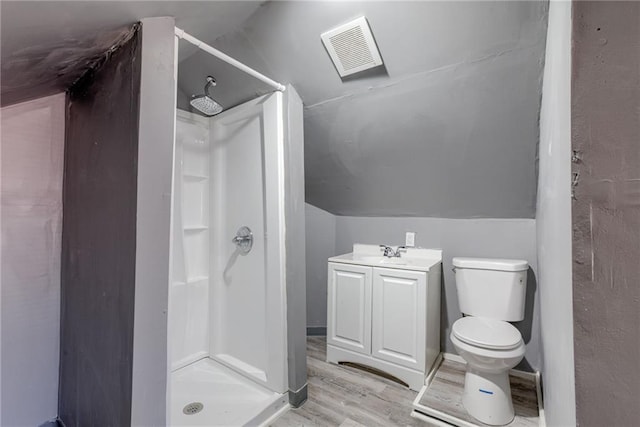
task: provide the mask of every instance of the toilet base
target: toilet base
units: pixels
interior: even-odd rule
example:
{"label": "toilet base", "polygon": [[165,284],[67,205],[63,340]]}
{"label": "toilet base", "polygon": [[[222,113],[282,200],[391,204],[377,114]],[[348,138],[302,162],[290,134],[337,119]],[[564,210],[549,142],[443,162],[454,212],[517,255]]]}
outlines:
{"label": "toilet base", "polygon": [[504,425],[510,423],[514,418],[514,413],[509,380],[509,370],[498,373],[491,373],[479,371],[468,365],[465,376],[465,385],[462,400],[463,405],[469,414],[483,423],[491,425]]}

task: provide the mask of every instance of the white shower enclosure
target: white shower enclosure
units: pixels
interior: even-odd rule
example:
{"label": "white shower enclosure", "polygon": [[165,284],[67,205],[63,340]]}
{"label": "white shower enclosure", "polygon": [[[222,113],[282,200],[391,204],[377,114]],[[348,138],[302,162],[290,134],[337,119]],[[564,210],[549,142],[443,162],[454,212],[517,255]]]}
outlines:
{"label": "white shower enclosure", "polygon": [[[279,91],[231,110],[225,115],[212,119],[212,193],[216,202],[212,210],[212,247],[211,264],[218,279],[212,289],[211,299],[213,316],[210,320],[210,356],[248,375],[255,381],[277,392],[286,392],[286,347],[284,206],[283,162],[284,158],[283,133],[283,95]],[[245,254],[232,240],[242,226],[252,229],[253,243],[251,250]]]}
{"label": "white shower enclosure", "polygon": [[[210,118],[178,110],[177,114],[173,210],[173,237],[169,321],[171,369],[171,420],[174,425],[234,425],[259,423],[287,404],[287,330],[285,272],[284,151],[285,124],[283,94],[275,91]],[[252,245],[249,251],[243,250],[243,243],[249,243],[247,236],[235,238],[242,226],[251,230]],[[203,409],[195,414],[186,414],[190,403],[202,403]]]}

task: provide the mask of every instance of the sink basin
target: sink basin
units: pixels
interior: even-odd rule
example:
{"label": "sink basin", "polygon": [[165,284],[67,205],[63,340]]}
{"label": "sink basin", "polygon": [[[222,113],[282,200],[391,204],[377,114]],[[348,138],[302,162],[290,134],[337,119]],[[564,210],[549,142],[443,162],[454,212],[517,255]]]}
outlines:
{"label": "sink basin", "polygon": [[442,260],[442,251],[438,249],[412,248],[407,248],[402,253],[400,257],[384,257],[381,245],[367,244],[353,244],[353,252],[328,258],[330,262],[334,262],[384,268],[392,268],[405,270],[424,271],[429,271],[430,268],[440,264]]}
{"label": "sink basin", "polygon": [[363,256],[359,258],[364,262],[376,264],[391,265],[408,265],[407,260],[402,258],[394,257],[391,258],[382,256]]}

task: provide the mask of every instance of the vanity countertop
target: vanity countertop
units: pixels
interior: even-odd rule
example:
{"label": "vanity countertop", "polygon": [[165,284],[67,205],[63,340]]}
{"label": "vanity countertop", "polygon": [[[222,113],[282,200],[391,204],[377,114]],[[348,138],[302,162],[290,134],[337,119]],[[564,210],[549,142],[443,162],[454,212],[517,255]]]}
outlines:
{"label": "vanity countertop", "polygon": [[362,265],[376,267],[420,271],[428,271],[432,268],[439,267],[442,261],[442,251],[438,249],[409,248],[398,257],[384,257],[378,245],[354,244],[354,248],[353,252],[329,258],[328,261],[338,263]]}

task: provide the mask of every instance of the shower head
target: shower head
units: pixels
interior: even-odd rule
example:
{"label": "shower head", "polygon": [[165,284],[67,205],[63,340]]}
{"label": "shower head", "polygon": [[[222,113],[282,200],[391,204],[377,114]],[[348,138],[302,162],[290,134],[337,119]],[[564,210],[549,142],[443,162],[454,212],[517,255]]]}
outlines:
{"label": "shower head", "polygon": [[193,95],[190,102],[191,106],[207,116],[212,116],[218,114],[223,111],[223,107],[212,98],[209,94],[209,88],[216,85],[216,82],[214,78],[210,76],[207,77],[207,82],[204,89],[204,94],[200,95]]}

